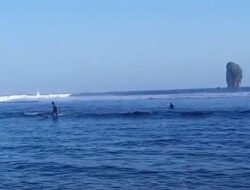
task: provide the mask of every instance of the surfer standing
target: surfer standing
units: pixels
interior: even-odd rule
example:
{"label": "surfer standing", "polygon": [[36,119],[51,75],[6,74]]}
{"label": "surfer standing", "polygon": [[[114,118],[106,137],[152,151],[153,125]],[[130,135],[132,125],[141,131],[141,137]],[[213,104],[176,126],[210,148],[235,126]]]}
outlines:
{"label": "surfer standing", "polygon": [[55,104],[55,102],[52,102],[53,111],[52,112],[53,117],[54,116],[58,116],[58,110]]}

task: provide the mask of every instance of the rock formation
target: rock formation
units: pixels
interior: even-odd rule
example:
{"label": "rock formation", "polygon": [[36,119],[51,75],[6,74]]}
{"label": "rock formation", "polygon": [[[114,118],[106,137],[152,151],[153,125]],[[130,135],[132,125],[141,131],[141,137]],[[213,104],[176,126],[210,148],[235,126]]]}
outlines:
{"label": "rock formation", "polygon": [[243,78],[243,73],[241,67],[239,65],[232,62],[229,62],[227,65],[226,80],[227,80],[228,88],[236,88],[240,87],[242,78]]}

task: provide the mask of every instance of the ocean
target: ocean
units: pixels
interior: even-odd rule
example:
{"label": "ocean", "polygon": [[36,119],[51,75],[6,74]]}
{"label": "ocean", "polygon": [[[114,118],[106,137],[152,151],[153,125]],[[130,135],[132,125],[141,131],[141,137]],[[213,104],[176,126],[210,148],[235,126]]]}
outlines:
{"label": "ocean", "polygon": [[[8,96],[2,97],[0,105],[0,189],[37,190],[41,189],[52,190],[66,189],[71,190],[79,189],[102,190],[135,190],[152,190],[187,190],[191,189],[204,190],[237,190],[250,190],[250,92],[202,92],[198,93],[154,93],[136,94],[74,95],[36,95]],[[51,107],[51,101],[56,101],[60,114],[58,118],[50,117]],[[170,101],[175,105],[175,110],[168,110]]]}

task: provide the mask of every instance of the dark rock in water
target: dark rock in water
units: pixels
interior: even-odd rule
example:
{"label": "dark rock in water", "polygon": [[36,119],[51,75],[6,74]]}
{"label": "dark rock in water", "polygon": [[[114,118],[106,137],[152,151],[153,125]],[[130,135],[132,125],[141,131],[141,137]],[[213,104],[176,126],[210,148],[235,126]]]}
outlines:
{"label": "dark rock in water", "polygon": [[243,73],[241,67],[239,65],[232,62],[229,62],[227,65],[226,80],[227,80],[228,88],[239,88],[241,84],[241,81],[243,77]]}

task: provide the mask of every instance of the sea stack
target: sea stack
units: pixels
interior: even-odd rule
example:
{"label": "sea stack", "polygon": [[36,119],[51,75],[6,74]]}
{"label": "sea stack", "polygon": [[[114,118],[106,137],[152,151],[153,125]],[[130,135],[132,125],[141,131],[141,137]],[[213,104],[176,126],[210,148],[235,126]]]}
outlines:
{"label": "sea stack", "polygon": [[243,73],[241,68],[240,65],[237,64],[232,62],[229,62],[227,65],[226,79],[227,81],[228,88],[239,88],[241,84],[241,81],[243,77]]}

